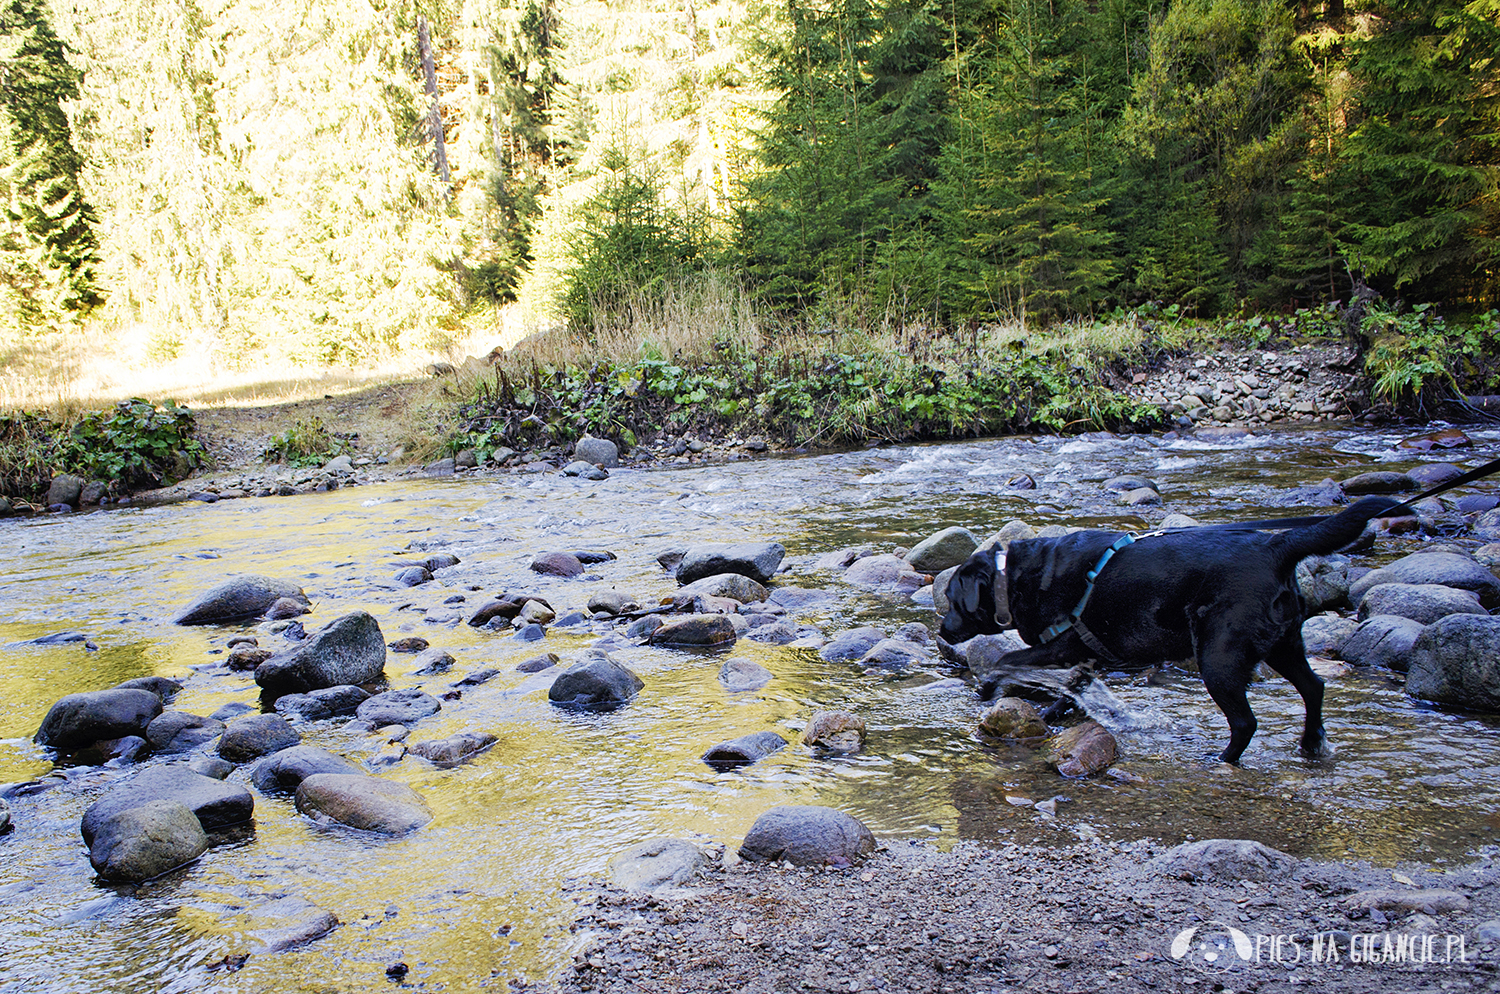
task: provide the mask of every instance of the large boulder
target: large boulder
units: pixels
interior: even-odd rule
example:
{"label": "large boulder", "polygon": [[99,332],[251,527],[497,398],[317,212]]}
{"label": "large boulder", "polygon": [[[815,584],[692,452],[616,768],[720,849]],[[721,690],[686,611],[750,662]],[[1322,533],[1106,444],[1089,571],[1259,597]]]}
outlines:
{"label": "large boulder", "polygon": [[128,781],[114,787],[86,810],[79,826],[86,845],[92,845],[99,826],[119,812],[162,799],[182,802],[194,813],[206,831],[250,821],[255,803],[251,792],[242,786],[200,775],[180,765],[167,765],[146,770]]}
{"label": "large boulder", "polygon": [[272,754],[256,764],[250,776],[255,787],[265,793],[293,791],[306,777],[319,773],[362,774],[363,770],[356,764],[323,748],[305,745],[295,745]]}
{"label": "large boulder", "polygon": [[221,734],[225,728],[225,723],[217,719],[178,711],[165,711],[154,719],[146,729],[145,738],[156,753],[166,754],[188,752],[205,745]]}
{"label": "large boulder", "polygon": [[1148,866],[1150,872],[1173,879],[1236,884],[1246,880],[1261,882],[1285,879],[1296,866],[1296,860],[1287,854],[1258,842],[1249,840],[1208,839],[1181,844],[1153,859]]}
{"label": "large boulder", "polygon": [[731,573],[746,576],[762,584],[768,583],[776,574],[785,555],[785,548],[778,542],[748,542],[730,545],[716,544],[694,546],[687,550],[677,568],[676,577],[680,585],[686,585],[707,577],[725,573]]}
{"label": "large boulder", "polygon": [[245,763],[299,744],[301,736],[280,714],[255,713],[237,717],[228,722],[219,740],[218,753],[221,758],[233,763]]}
{"label": "large boulder", "polygon": [[144,735],[151,722],[163,711],[162,699],[150,691],[138,689],[112,689],[65,695],[52,705],[33,738],[38,745],[66,751],[84,748],[97,741]]}
{"label": "large boulder", "polygon": [[744,859],[755,862],[784,860],[796,865],[847,865],[873,852],[876,847],[875,837],[864,824],[850,815],[832,808],[820,806],[788,805],[773,808],[756,819],[739,850],[739,855]]}
{"label": "large boulder", "polygon": [[375,618],[365,611],[357,611],[334,620],[305,640],[259,665],[255,672],[255,681],[273,697],[288,693],[305,693],[322,688],[369,683],[377,679],[385,669],[386,641]]}
{"label": "large boulder", "polygon": [[295,802],[297,810],[319,821],[331,821],[353,828],[389,835],[400,835],[424,826],[432,820],[431,810],[421,795],[404,783],[360,774],[317,773],[305,778],[296,789]]}
{"label": "large boulder", "polygon": [[1427,626],[1413,644],[1406,687],[1407,693],[1416,698],[1486,712],[1500,712],[1500,616],[1459,614],[1443,618]]}
{"label": "large boulder", "polygon": [[892,588],[897,590],[914,591],[929,582],[926,574],[917,571],[901,557],[891,554],[882,554],[863,557],[854,561],[844,573],[844,578],[850,583],[867,588],[878,589]]}
{"label": "large boulder", "polygon": [[1401,672],[1407,671],[1413,646],[1425,627],[1422,623],[1397,615],[1374,615],[1362,621],[1340,648],[1339,658],[1358,666],[1378,666]]}
{"label": "large boulder", "polygon": [[979,546],[978,540],[968,529],[956,526],[944,529],[921,541],[906,554],[905,560],[916,572],[936,574],[962,564]]}
{"label": "large boulder", "polygon": [[628,703],[644,686],[644,682],[632,671],[601,651],[591,651],[560,673],[549,688],[549,701],[558,706],[581,710],[610,710]]}
{"label": "large boulder", "polygon": [[99,823],[90,847],[90,861],[101,878],[108,881],[139,883],[175,869],[201,856],[209,846],[208,836],[192,810],[178,800],[158,799],[132,808],[121,810]]}
{"label": "large boulder", "polygon": [[1409,618],[1423,624],[1429,624],[1452,614],[1489,614],[1480,604],[1477,593],[1435,584],[1381,583],[1368,588],[1359,599],[1357,616],[1361,621],[1376,615],[1396,615]]}
{"label": "large boulder", "polygon": [[60,473],[51,480],[44,502],[44,506],[49,507],[59,504],[65,504],[76,509],[80,504],[80,500],[86,481],[72,474]]}
{"label": "large boulder", "polygon": [[1474,592],[1483,606],[1490,609],[1500,605],[1500,579],[1479,563],[1465,556],[1452,553],[1429,552],[1412,554],[1366,574],[1351,584],[1349,590],[1350,601],[1357,604],[1370,588],[1382,583],[1435,584]]}
{"label": "large boulder", "polygon": [[248,575],[230,579],[214,587],[194,600],[171,620],[178,625],[218,624],[245,620],[261,616],[281,598],[289,598],[305,606],[311,605],[302,588],[291,582],[258,575]]}

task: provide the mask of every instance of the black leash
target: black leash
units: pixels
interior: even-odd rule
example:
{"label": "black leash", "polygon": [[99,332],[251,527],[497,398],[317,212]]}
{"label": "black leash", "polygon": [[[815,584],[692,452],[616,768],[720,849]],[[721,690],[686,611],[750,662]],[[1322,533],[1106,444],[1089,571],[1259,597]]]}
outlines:
{"label": "black leash", "polygon": [[[1409,510],[1413,504],[1491,475],[1500,470],[1500,458],[1497,458],[1446,482],[1433,487],[1382,512],[1380,517],[1390,517],[1403,510]],[[1320,515],[1241,522],[1234,522],[1202,526],[1198,527],[1220,530],[1283,530],[1311,526],[1326,520],[1326,516]]]}

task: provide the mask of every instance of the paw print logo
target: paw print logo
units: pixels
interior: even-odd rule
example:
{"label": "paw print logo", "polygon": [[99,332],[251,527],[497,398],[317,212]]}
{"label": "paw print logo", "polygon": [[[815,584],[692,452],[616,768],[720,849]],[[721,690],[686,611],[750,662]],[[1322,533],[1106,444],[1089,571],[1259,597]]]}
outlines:
{"label": "paw print logo", "polygon": [[1252,941],[1245,932],[1221,922],[1211,921],[1182,930],[1173,939],[1170,950],[1171,958],[1207,972],[1221,973],[1249,964],[1254,954]]}

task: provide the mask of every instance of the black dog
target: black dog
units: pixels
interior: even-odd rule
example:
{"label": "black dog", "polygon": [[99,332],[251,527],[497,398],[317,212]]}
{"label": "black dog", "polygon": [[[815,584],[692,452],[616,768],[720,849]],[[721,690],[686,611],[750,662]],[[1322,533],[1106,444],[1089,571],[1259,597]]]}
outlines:
{"label": "black dog", "polygon": [[[1328,751],[1322,719],[1323,682],[1308,666],[1301,634],[1305,606],[1294,576],[1297,563],[1311,555],[1329,554],[1359,538],[1369,520],[1399,505],[1387,497],[1367,497],[1338,514],[1289,530],[1271,534],[1245,526],[1210,526],[1146,535],[1132,545],[1118,533],[1088,529],[1062,537],[1012,542],[998,571],[995,552],[977,552],[958,569],[948,585],[949,607],[938,633],[949,645],[1014,627],[1029,647],[1000,657],[1002,666],[1034,668],[1069,666],[1092,658],[1120,668],[1148,668],[1162,662],[1196,657],[1207,691],[1229,721],[1231,738],[1220,759],[1236,764],[1258,727],[1245,693],[1255,666],[1262,661],[1291,682],[1304,700],[1306,719],[1300,747],[1308,756]],[[1087,577],[1112,546],[1118,548],[1099,571],[1083,611],[1073,618],[1087,588]]]}

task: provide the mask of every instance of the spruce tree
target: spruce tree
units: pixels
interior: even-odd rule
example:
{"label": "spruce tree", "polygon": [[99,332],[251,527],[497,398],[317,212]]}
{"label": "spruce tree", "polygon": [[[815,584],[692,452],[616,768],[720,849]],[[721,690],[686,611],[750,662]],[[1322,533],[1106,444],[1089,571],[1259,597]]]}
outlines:
{"label": "spruce tree", "polygon": [[40,323],[67,311],[86,311],[103,301],[94,271],[99,261],[94,212],[81,193],[79,178],[83,163],[73,143],[70,123],[60,104],[79,96],[79,73],[65,60],[63,45],[50,25],[41,0],[4,0],[0,10],[0,158],[0,280],[21,323]]}
{"label": "spruce tree", "polygon": [[1355,216],[1344,232],[1344,248],[1355,264],[1393,289],[1427,300],[1455,300],[1474,306],[1488,306],[1500,299],[1500,184],[1494,179],[1500,160],[1500,27],[1494,0],[1389,0],[1376,8],[1382,19],[1374,33],[1356,44],[1350,66],[1358,88],[1359,109],[1345,152],[1345,192],[1355,200]]}

